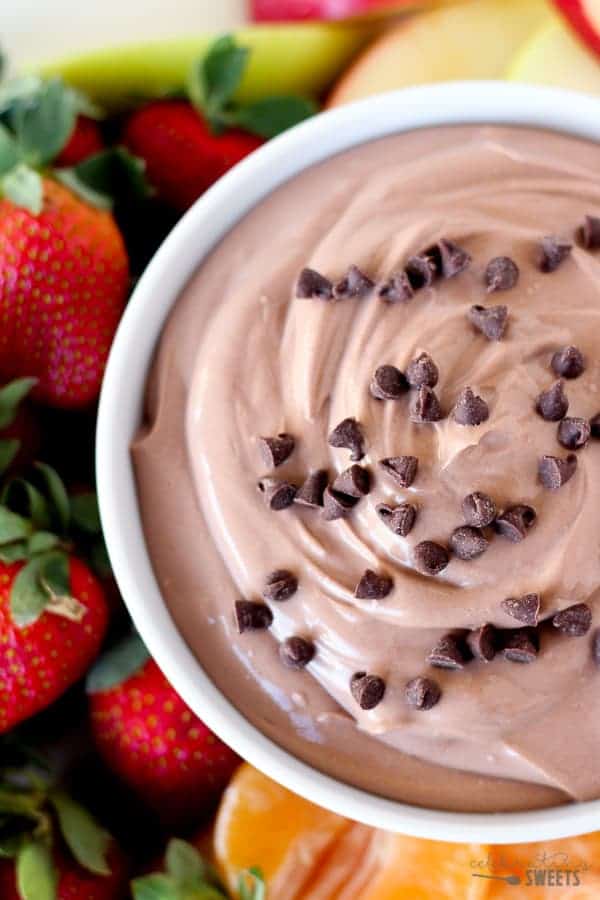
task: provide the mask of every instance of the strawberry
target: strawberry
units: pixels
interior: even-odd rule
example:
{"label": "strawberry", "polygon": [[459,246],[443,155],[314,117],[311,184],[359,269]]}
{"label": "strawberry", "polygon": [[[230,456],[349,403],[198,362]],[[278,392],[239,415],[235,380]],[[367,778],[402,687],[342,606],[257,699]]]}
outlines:
{"label": "strawberry", "polygon": [[212,134],[208,126],[190,103],[182,100],[162,100],[152,102],[132,114],[127,123],[122,136],[123,143],[131,152],[145,161],[147,177],[162,199],[180,211],[184,211],[209,187],[229,169],[263,143],[261,139],[236,129],[217,135]]}
{"label": "strawberry", "polygon": [[236,44],[232,37],[226,36],[216,41],[194,69],[189,88],[191,103],[181,100],[164,100],[152,102],[133,113],[127,122],[122,135],[123,143],[131,152],[145,161],[148,179],[163,200],[183,212],[212,184],[234,165],[270,138],[315,112],[314,104],[302,98],[276,96],[243,106],[234,99],[248,65],[249,50]]}
{"label": "strawberry", "polygon": [[[225,900],[229,896],[212,866],[205,862],[197,847],[180,839],[171,839],[168,844],[165,853],[163,872],[143,876],[134,880],[131,886],[134,900]],[[240,874],[238,893],[239,900],[266,900],[266,889],[264,880],[260,870],[254,868]]]}
{"label": "strawberry", "polygon": [[211,811],[239,762],[237,755],[218,739],[186,705],[148,654],[140,640],[134,636],[118,647],[97,664],[88,677],[89,705],[92,731],[98,750],[109,768],[146,801],[156,812],[162,821],[178,825],[189,821],[196,822]]}
{"label": "strawberry", "polygon": [[41,212],[37,215],[8,199],[0,200],[0,314],[3,324],[0,334],[0,378],[8,379],[23,375],[33,375],[39,380],[31,395],[43,402],[65,408],[85,407],[97,398],[110,345],[124,306],[128,288],[128,261],[122,238],[111,215],[86,204],[63,186],[45,177]]}
{"label": "strawberry", "polygon": [[0,734],[48,706],[87,671],[99,651],[108,623],[108,610],[102,589],[86,564],[71,554],[71,544],[50,529],[55,528],[64,534],[70,526],[74,509],[55,470],[43,464],[36,464],[35,473],[36,483],[17,478],[5,485],[0,506]]}
{"label": "strawberry", "polygon": [[84,115],[79,115],[76,120],[75,126],[67,142],[53,162],[58,167],[74,166],[104,149],[104,142],[100,128],[96,120]]}
{"label": "strawberry", "polygon": [[108,833],[98,823],[89,812],[37,771],[26,768],[17,770],[4,768],[0,785],[0,805],[2,813],[0,837],[0,897],[4,900],[43,900],[123,900],[127,896],[128,864],[123,853]]}

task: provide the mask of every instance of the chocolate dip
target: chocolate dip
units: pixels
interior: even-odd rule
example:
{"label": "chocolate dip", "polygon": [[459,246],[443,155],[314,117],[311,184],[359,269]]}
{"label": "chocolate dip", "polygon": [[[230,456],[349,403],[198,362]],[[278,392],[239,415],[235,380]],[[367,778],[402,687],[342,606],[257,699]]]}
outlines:
{"label": "chocolate dip", "polygon": [[[592,650],[600,616],[600,441],[587,424],[600,410],[600,254],[593,246],[594,223],[577,236],[586,216],[600,216],[600,150],[590,143],[550,133],[516,128],[464,127],[416,131],[363,145],[302,173],[262,202],[209,255],[178,300],[162,335],[148,383],[145,419],[132,449],[147,543],[159,584],[177,626],[209,676],[244,715],[274,741],[325,773],[385,796],[435,808],[486,811],[525,809],[600,797],[600,672]],[[290,500],[316,469],[328,472],[328,516],[320,508]],[[362,450],[353,449],[329,436],[345,419],[354,419],[364,438]],[[463,264],[444,274],[439,250],[444,239],[463,254]],[[418,460],[403,481],[383,462],[399,456]],[[281,510],[270,507],[272,481],[292,485]],[[354,292],[340,283],[353,265],[368,279]],[[352,464],[368,471],[368,494],[358,489]],[[310,280],[297,281],[305,267],[322,276],[313,295]],[[283,434],[294,439],[272,449],[261,440]],[[414,296],[399,298],[397,288],[406,275]],[[297,579],[297,589],[289,591],[274,572]],[[487,496],[483,505],[464,500],[475,491]],[[237,608],[239,600],[268,606]]]}

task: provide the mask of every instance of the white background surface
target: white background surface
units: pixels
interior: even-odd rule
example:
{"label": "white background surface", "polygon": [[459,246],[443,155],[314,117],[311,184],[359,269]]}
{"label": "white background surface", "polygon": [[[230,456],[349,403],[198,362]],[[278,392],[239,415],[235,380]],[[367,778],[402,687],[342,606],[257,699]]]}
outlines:
{"label": "white background surface", "polygon": [[210,29],[224,29],[242,21],[244,17],[245,0],[0,0],[0,44],[13,66],[21,62],[53,57],[108,45],[161,37],[170,37]]}

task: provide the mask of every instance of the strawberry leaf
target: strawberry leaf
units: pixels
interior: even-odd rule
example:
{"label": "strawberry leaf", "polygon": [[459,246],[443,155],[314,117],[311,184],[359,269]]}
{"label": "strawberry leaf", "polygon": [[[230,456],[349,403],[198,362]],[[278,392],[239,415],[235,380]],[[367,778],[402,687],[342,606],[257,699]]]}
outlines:
{"label": "strawberry leaf", "polygon": [[3,175],[15,167],[19,161],[18,149],[15,141],[13,137],[6,127],[0,123],[0,175]]}
{"label": "strawberry leaf", "polygon": [[15,513],[6,506],[0,506],[0,545],[10,544],[16,541],[23,540],[29,537],[32,532],[32,527],[30,522],[25,518]]}
{"label": "strawberry leaf", "polygon": [[17,478],[8,482],[0,494],[0,502],[14,509],[24,512],[31,521],[35,529],[46,530],[50,527],[50,515],[46,499],[43,495],[34,485],[22,478]]}
{"label": "strawberry leaf", "polygon": [[90,549],[90,554],[89,561],[95,573],[101,578],[108,578],[112,576],[112,568],[102,533],[92,545]]}
{"label": "strawberry leaf", "polygon": [[0,178],[0,194],[17,206],[25,209],[34,215],[39,215],[43,205],[43,183],[40,174],[23,163],[21,162]]}
{"label": "strawberry leaf", "polygon": [[51,595],[55,597],[68,597],[71,590],[69,568],[69,561],[66,553],[62,552],[54,552],[42,555],[39,573],[40,580],[42,584]]}
{"label": "strawberry leaf", "polygon": [[57,875],[50,851],[46,845],[39,842],[31,842],[23,845],[18,854],[16,863],[17,889],[22,900],[56,900],[57,882]]}
{"label": "strawberry leaf", "polygon": [[15,458],[20,448],[20,441],[17,439],[0,439],[0,475],[2,475],[9,467]]}
{"label": "strawberry leaf", "polygon": [[8,115],[10,125],[15,135],[21,159],[33,166],[42,166],[48,163],[58,155],[69,139],[74,129],[76,120],[76,106],[73,92],[67,89],[59,78],[40,83],[39,89],[29,96],[22,97],[13,103]]}
{"label": "strawberry leaf", "polygon": [[23,541],[19,541],[12,544],[8,544],[0,547],[0,562],[7,564],[11,564],[15,562],[25,560],[29,558],[28,545]]}
{"label": "strawberry leaf", "polygon": [[37,531],[29,539],[26,546],[26,558],[43,553],[46,553],[59,547],[61,543],[60,538],[56,535],[50,532],[44,531]]}
{"label": "strawberry leaf", "polygon": [[220,124],[220,115],[232,98],[240,84],[248,63],[249,49],[238,46],[232,35],[224,35],[213,43],[204,57],[195,68],[189,86],[189,92],[192,102],[209,121]]}
{"label": "strawberry leaf", "polygon": [[13,380],[0,389],[0,429],[6,428],[13,423],[16,416],[19,405],[37,382],[37,378],[29,378],[26,377]]}
{"label": "strawberry leaf", "polygon": [[99,825],[89,812],[62,792],[58,791],[52,793],[49,798],[57,814],[59,826],[64,839],[72,854],[79,864],[92,873],[103,876],[109,876],[111,871],[107,861],[107,855],[111,840],[110,834],[103,829]]}
{"label": "strawberry leaf", "polygon": [[98,505],[97,496],[94,492],[89,492],[75,495],[70,498],[72,522],[73,526],[78,530],[87,534],[96,535],[101,533],[101,525]]}
{"label": "strawberry leaf", "polygon": [[95,664],[88,674],[86,685],[87,692],[91,694],[108,690],[114,686],[122,683],[141,668],[150,657],[146,648],[137,634],[133,634],[108,652]]}
{"label": "strawberry leaf", "polygon": [[45,487],[48,498],[50,502],[52,511],[55,513],[58,523],[62,532],[66,532],[69,526],[71,511],[69,498],[63,482],[56,470],[47,464],[38,462],[34,465],[40,475]]}
{"label": "strawberry leaf", "polygon": [[167,847],[165,857],[165,866],[167,873],[177,881],[183,884],[190,884],[201,881],[205,874],[205,866],[202,857],[196,848],[181,839],[171,839]]}
{"label": "strawberry leaf", "polygon": [[160,873],[150,875],[135,879],[131,884],[132,893],[134,900],[187,900],[183,896],[176,881],[171,876]]}
{"label": "strawberry leaf", "polygon": [[88,202],[101,208],[110,209],[117,199],[121,202],[138,200],[147,197],[152,193],[145,176],[145,163],[122,147],[113,147],[93,155],[72,168],[59,169],[55,171],[56,177]]}
{"label": "strawberry leaf", "polygon": [[11,616],[16,626],[22,628],[36,621],[44,611],[48,600],[48,594],[41,583],[40,578],[40,573],[42,557],[36,557],[28,562],[18,573],[12,585],[10,599]]}
{"label": "strawberry leaf", "polygon": [[301,97],[291,96],[275,96],[270,98],[266,98],[245,106],[241,106],[231,111],[228,116],[229,121],[247,131],[267,139],[274,137],[313,115],[317,112],[317,107],[314,102]]}

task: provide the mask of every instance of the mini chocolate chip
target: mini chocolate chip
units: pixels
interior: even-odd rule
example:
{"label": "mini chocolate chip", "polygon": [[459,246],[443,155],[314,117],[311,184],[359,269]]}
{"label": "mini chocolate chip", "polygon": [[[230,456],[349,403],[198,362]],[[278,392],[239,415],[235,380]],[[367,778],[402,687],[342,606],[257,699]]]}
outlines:
{"label": "mini chocolate chip", "polygon": [[489,307],[485,307],[481,305],[473,305],[468,312],[468,317],[471,324],[485,336],[488,340],[495,341],[501,340],[505,332],[508,319],[508,310],[506,306],[500,305]]}
{"label": "mini chocolate chip", "polygon": [[571,453],[566,458],[560,458],[548,455],[542,457],[539,462],[538,467],[539,480],[544,487],[551,490],[557,490],[569,481],[575,473],[577,466],[577,458],[575,454]]}
{"label": "mini chocolate chip", "polygon": [[509,661],[522,664],[528,664],[534,662],[537,657],[538,652],[537,637],[533,629],[528,627],[516,629],[504,633],[504,637],[503,656]]}
{"label": "mini chocolate chip", "polygon": [[384,599],[391,591],[393,587],[393,581],[389,576],[383,575],[379,575],[370,569],[366,569],[355,590],[355,597],[358,599]]}
{"label": "mini chocolate chip", "polygon": [[357,498],[335,491],[329,485],[324,492],[323,498],[324,502],[323,517],[326,521],[333,521],[338,519],[347,517],[358,501]]}
{"label": "mini chocolate chip", "polygon": [[528,531],[534,524],[537,518],[537,514],[533,507],[521,504],[517,504],[504,510],[502,514],[497,517],[494,523],[495,530],[502,536],[515,543],[522,541],[526,536]]}
{"label": "mini chocolate chip", "polygon": [[349,449],[351,452],[350,460],[354,461],[359,461],[364,455],[364,437],[362,428],[355,418],[346,418],[335,427],[328,437],[328,442],[332,447]]}
{"label": "mini chocolate chip", "polygon": [[269,628],[273,620],[272,612],[266,604],[250,601],[240,600],[235,603],[235,615],[238,629],[240,634],[253,630],[260,630]]}
{"label": "mini chocolate chip", "polygon": [[435,706],[441,698],[442,692],[438,684],[431,679],[419,676],[409,681],[405,687],[405,694],[406,700],[409,706],[415,709],[423,711],[428,710]]}
{"label": "mini chocolate chip", "polygon": [[432,252],[426,252],[410,257],[406,265],[405,270],[410,284],[414,291],[430,286],[433,282],[438,274],[438,267]]}
{"label": "mini chocolate chip", "polygon": [[295,502],[300,505],[312,508],[323,507],[323,495],[328,482],[328,472],[325,470],[315,470],[310,473],[298,491],[295,497]]}
{"label": "mini chocolate chip", "polygon": [[436,575],[446,568],[450,560],[449,554],[446,548],[439,544],[432,541],[423,541],[416,545],[413,552],[413,556],[416,566],[423,574],[430,575]]}
{"label": "mini chocolate chip", "polygon": [[332,490],[336,493],[341,493],[357,499],[369,493],[370,489],[370,474],[368,470],[356,464],[354,464],[337,476],[332,485]]}
{"label": "mini chocolate chip", "polygon": [[303,269],[298,278],[296,289],[296,297],[302,299],[315,299],[330,300],[333,296],[333,286],[331,282],[317,271],[308,267]]}
{"label": "mini chocolate chip", "polygon": [[590,424],[586,419],[575,417],[566,417],[559,423],[557,437],[560,444],[567,449],[574,450],[583,448],[589,441],[591,434],[591,429]]}
{"label": "mini chocolate chip", "polygon": [[259,437],[259,447],[266,466],[273,468],[277,467],[287,460],[292,453],[295,447],[295,441],[294,437],[286,433],[281,433],[275,437]]}
{"label": "mini chocolate chip", "polygon": [[385,683],[383,679],[378,676],[369,674],[365,672],[357,672],[351,677],[350,687],[352,695],[355,700],[362,710],[370,710],[376,707],[382,701],[385,691]]}
{"label": "mini chocolate chip", "polygon": [[586,249],[591,250],[600,248],[600,218],[587,215],[584,220],[584,222],[578,232],[578,237],[582,245]]}
{"label": "mini chocolate chip", "polygon": [[590,423],[590,427],[591,437],[596,439],[600,438],[600,412],[591,418]]}
{"label": "mini chocolate chip", "polygon": [[507,598],[501,602],[502,609],[510,616],[516,619],[526,625],[535,626],[538,624],[540,605],[540,596],[536,593],[532,593],[516,598]]}
{"label": "mini chocolate chip", "polygon": [[392,400],[397,399],[405,393],[409,389],[409,385],[403,373],[395,366],[386,364],[377,368],[370,385],[370,393],[375,399],[382,400]]}
{"label": "mini chocolate chip", "polygon": [[552,625],[557,628],[560,632],[568,636],[578,637],[584,635],[589,631],[592,621],[592,613],[590,607],[585,603],[580,603],[571,606],[557,613],[552,619]]}
{"label": "mini chocolate chip", "polygon": [[490,624],[484,624],[481,628],[473,630],[468,634],[466,639],[468,647],[474,658],[484,662],[489,662],[495,657],[498,645],[498,637],[496,629]]}
{"label": "mini chocolate chip", "polygon": [[452,416],[457,423],[464,426],[477,426],[481,424],[489,418],[489,408],[487,403],[479,396],[474,394],[470,387],[466,387],[460,394],[456,402],[452,412]]}
{"label": "mini chocolate chip", "polygon": [[393,532],[398,535],[404,537],[408,535],[414,526],[417,514],[417,508],[413,505],[409,503],[403,503],[395,507],[392,507],[385,504],[379,504],[376,508],[377,513],[386,526]]}
{"label": "mini chocolate chip", "polygon": [[413,456],[398,456],[380,460],[379,464],[396,482],[401,488],[407,488],[411,486],[415,479],[418,468],[418,458]]}
{"label": "mini chocolate chip", "polygon": [[485,536],[479,529],[469,526],[461,526],[453,531],[449,543],[454,555],[463,560],[471,560],[481,555],[488,549],[489,543]]}
{"label": "mini chocolate chip", "polygon": [[439,266],[441,273],[444,278],[452,278],[466,269],[471,264],[471,257],[469,253],[456,244],[446,239],[440,239],[437,245],[437,249],[440,261]]}
{"label": "mini chocolate chip", "polygon": [[473,492],[464,498],[462,502],[462,510],[466,523],[476,528],[482,528],[491,525],[497,514],[497,509],[495,504],[491,497],[484,493],[480,492]]}
{"label": "mini chocolate chip", "polygon": [[555,374],[560,377],[571,379],[579,377],[585,371],[585,361],[583,355],[579,349],[571,345],[557,350],[552,357],[551,366]]}
{"label": "mini chocolate chip", "polygon": [[596,666],[600,667],[600,629],[597,629],[594,633],[592,640],[592,657],[594,662]]}
{"label": "mini chocolate chip", "polygon": [[425,386],[432,388],[437,384],[439,377],[439,371],[434,362],[428,354],[424,352],[411,361],[406,371],[406,379],[410,386],[414,388]]}
{"label": "mini chocolate chip", "polygon": [[279,649],[280,657],[286,667],[299,670],[305,668],[315,655],[315,647],[313,643],[299,636],[293,636],[288,638],[281,644]]}
{"label": "mini chocolate chip", "polygon": [[298,588],[298,580],[292,573],[287,570],[275,570],[267,576],[262,593],[263,598],[268,601],[281,602],[286,601],[295,594]]}
{"label": "mini chocolate chip", "polygon": [[378,287],[378,296],[384,301],[391,304],[410,301],[414,295],[414,291],[407,275],[405,271],[400,271],[393,274],[387,282],[385,282]]}
{"label": "mini chocolate chip", "polygon": [[468,660],[465,651],[463,643],[456,635],[448,634],[441,638],[427,657],[427,662],[431,665],[438,668],[457,669],[462,669]]}
{"label": "mini chocolate chip", "polygon": [[354,297],[362,298],[367,296],[375,287],[374,282],[356,266],[352,264],[345,276],[335,287],[335,297],[340,299]]}
{"label": "mini chocolate chip", "polygon": [[443,418],[443,415],[439,401],[434,391],[423,383],[413,394],[409,408],[409,416],[412,422],[419,424],[429,423],[438,421]]}
{"label": "mini chocolate chip", "polygon": [[502,256],[492,259],[487,265],[484,278],[486,286],[487,292],[490,293],[509,290],[515,287],[519,278],[519,269],[516,263],[509,257]]}
{"label": "mini chocolate chip", "polygon": [[548,421],[558,421],[566,415],[569,407],[569,402],[564,392],[564,381],[559,380],[550,388],[539,395],[536,402],[536,409],[540,416]]}
{"label": "mini chocolate chip", "polygon": [[573,246],[568,242],[552,235],[543,238],[541,242],[540,249],[539,267],[542,272],[547,273],[554,272],[564,261],[570,254]]}
{"label": "mini chocolate chip", "polygon": [[287,508],[293,504],[297,491],[297,487],[291,483],[272,478],[267,477],[262,479],[258,483],[258,488],[263,494],[267,504],[273,511],[280,511]]}

